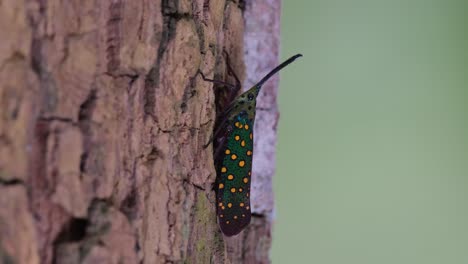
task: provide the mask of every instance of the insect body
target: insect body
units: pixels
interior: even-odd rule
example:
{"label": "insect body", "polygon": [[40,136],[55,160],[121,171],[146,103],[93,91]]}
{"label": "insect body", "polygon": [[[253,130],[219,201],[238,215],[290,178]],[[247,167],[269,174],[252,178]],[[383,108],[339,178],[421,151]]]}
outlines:
{"label": "insect body", "polygon": [[[227,236],[232,236],[241,232],[249,223],[251,218],[250,195],[253,149],[253,132],[256,110],[256,99],[263,84],[276,73],[302,55],[298,54],[293,56],[275,68],[269,73],[259,82],[247,91],[236,97],[219,118],[214,136],[215,149],[214,153],[215,165],[217,172],[216,185],[215,183],[218,222],[223,233]],[[211,80],[202,77],[207,81],[223,83]]]}

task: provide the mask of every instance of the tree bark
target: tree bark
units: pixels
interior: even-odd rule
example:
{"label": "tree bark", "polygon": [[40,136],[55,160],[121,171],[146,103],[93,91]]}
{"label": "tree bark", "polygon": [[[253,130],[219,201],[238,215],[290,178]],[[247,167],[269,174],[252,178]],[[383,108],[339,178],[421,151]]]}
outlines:
{"label": "tree bark", "polygon": [[211,84],[203,81],[197,74],[199,69],[210,78],[225,77],[226,67],[221,51],[226,50],[238,75],[251,85],[277,64],[279,27],[279,0],[236,1],[228,0],[109,0],[1,0],[0,5],[0,81],[0,263],[269,263],[268,251],[270,247],[273,205],[271,178],[274,172],[274,154],[277,116],[276,97],[276,81],[270,81],[263,89],[258,107],[256,129],[252,194],[253,220],[249,227],[236,237],[228,238],[221,234],[217,225],[212,187],[215,177],[211,147],[203,147],[212,134],[215,116],[215,99]]}

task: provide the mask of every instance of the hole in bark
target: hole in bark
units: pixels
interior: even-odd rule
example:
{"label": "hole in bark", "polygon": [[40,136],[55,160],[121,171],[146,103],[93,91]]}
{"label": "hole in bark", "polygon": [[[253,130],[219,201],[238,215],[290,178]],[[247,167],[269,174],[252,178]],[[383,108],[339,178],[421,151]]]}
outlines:
{"label": "hole in bark", "polygon": [[64,225],[61,231],[55,240],[54,244],[59,244],[67,242],[73,242],[82,240],[85,237],[86,233],[86,229],[89,223],[86,219],[78,218],[72,218],[68,223]]}
{"label": "hole in bark", "polygon": [[54,248],[52,263],[55,264],[60,263],[64,263],[64,256],[66,260],[66,255],[67,251],[62,248],[62,245],[66,247],[67,243],[76,242],[80,241],[84,239],[86,235],[86,231],[89,225],[88,219],[78,218],[72,218],[69,222],[65,224],[60,232],[57,236],[53,243],[53,250]]}
{"label": "hole in bark", "polygon": [[185,113],[187,108],[187,105],[184,101],[181,105],[182,114],[183,113]]}
{"label": "hole in bark", "polygon": [[155,160],[159,157],[161,156],[161,154],[159,150],[155,147],[152,147],[151,151],[147,154],[146,159],[147,162],[151,162]]}
{"label": "hole in bark", "polygon": [[86,162],[88,157],[88,153],[87,152],[83,152],[80,159],[80,172],[82,173],[86,172]]}
{"label": "hole in bark", "polygon": [[96,90],[91,90],[87,98],[86,99],[80,106],[78,118],[79,121],[83,121],[88,120],[90,119],[96,98]]}
{"label": "hole in bark", "polygon": [[135,244],[135,251],[138,252],[141,250],[141,247],[138,241],[136,241]]}
{"label": "hole in bark", "polygon": [[135,188],[132,188],[131,192],[128,194],[122,202],[120,210],[126,215],[128,219],[132,220],[135,219],[136,215],[137,205],[137,193]]}

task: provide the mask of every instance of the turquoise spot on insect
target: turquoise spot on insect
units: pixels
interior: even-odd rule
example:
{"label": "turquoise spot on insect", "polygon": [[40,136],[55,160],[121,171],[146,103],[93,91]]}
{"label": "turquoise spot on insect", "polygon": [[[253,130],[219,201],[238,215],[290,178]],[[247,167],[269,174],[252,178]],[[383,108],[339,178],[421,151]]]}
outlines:
{"label": "turquoise spot on insect", "polygon": [[[238,234],[250,223],[251,216],[250,199],[251,176],[253,152],[253,132],[256,110],[256,99],[260,91],[263,84],[275,74],[298,58],[302,56],[300,53],[291,57],[272,70],[255,85],[244,93],[234,98],[230,97],[225,108],[221,110],[222,114],[217,119],[213,137],[215,166],[217,173],[217,177],[215,186],[216,194],[217,212],[219,225],[224,235],[231,236]],[[226,53],[226,63],[228,67],[228,71],[233,75],[236,81],[236,85],[232,85],[224,82],[208,79],[200,72],[204,80],[210,82],[233,88],[234,97],[241,88],[240,82],[230,65],[228,57]]]}

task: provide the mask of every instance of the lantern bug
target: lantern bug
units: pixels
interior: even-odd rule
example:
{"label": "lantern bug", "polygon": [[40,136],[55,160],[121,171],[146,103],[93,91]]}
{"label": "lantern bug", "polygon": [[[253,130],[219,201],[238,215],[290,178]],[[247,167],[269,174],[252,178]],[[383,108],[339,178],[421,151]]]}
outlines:
{"label": "lantern bug", "polygon": [[220,227],[224,235],[231,236],[238,234],[250,223],[251,216],[250,191],[252,167],[253,147],[253,140],[254,136],[253,131],[256,112],[256,99],[264,83],[270,79],[275,74],[298,58],[303,55],[297,54],[291,57],[272,70],[250,89],[234,98],[241,87],[239,79],[236,75],[231,67],[227,53],[225,53],[228,72],[233,75],[236,81],[236,85],[232,85],[222,81],[208,79],[200,72],[203,80],[224,86],[231,87],[233,96],[228,96],[227,106],[217,118],[215,127],[215,131],[212,138],[208,144],[214,142],[214,159],[217,176],[214,188],[216,192],[216,210]]}

